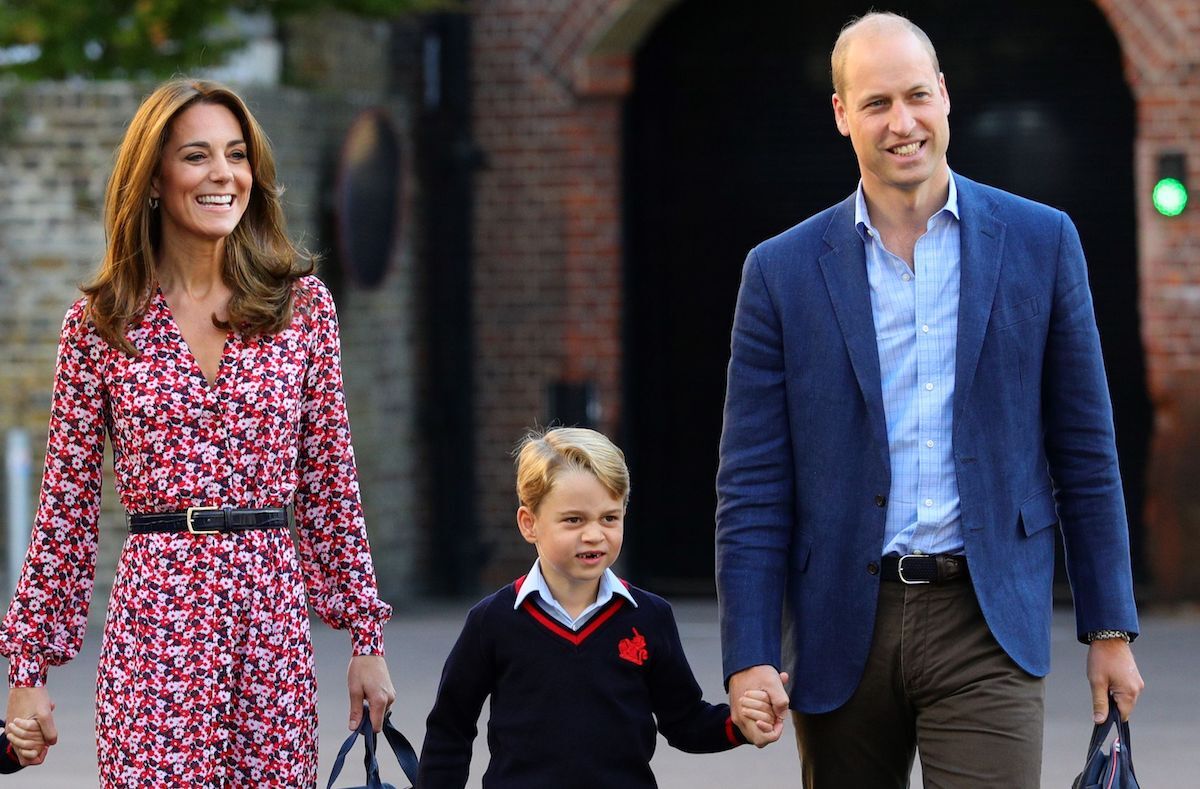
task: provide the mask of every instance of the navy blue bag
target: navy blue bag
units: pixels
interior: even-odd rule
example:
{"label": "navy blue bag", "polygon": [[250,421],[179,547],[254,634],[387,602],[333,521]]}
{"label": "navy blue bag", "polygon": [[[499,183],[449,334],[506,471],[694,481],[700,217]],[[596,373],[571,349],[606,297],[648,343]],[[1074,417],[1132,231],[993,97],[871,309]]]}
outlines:
{"label": "navy blue bag", "polygon": [[[365,745],[364,765],[366,772],[366,784],[346,789],[398,789],[393,784],[384,782],[381,778],[376,753],[378,735],[373,731],[369,714],[369,707],[364,704],[364,712],[359,728],[345,740],[341,748],[333,766],[326,789],[333,789],[334,782],[342,770],[345,759],[361,735]],[[415,750],[406,738],[392,725],[390,710],[384,716],[382,731],[402,770],[410,782],[415,784],[418,770],[418,760]]]}
{"label": "navy blue bag", "polygon": [[[1109,709],[1108,719],[1103,723],[1095,725],[1089,746],[1084,769],[1075,779],[1072,789],[1140,789],[1133,766],[1130,729],[1127,721],[1122,721],[1115,701],[1110,694],[1108,705]],[[1115,725],[1117,734],[1109,751],[1105,752],[1100,749]]]}

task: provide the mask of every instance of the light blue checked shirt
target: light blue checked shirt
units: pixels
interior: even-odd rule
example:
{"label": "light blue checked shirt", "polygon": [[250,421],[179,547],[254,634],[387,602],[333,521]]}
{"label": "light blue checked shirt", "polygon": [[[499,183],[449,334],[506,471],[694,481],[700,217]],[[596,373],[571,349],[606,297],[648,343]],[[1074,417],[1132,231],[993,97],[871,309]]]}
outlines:
{"label": "light blue checked shirt", "polygon": [[916,241],[912,271],[902,259],[888,251],[871,222],[860,180],[856,196],[855,223],[865,245],[868,278],[879,358],[892,476],[885,525],[883,554],[934,553],[963,553],[960,504],[952,446],[952,420],[960,281],[960,235],[956,185],[951,174],[947,203],[928,220],[926,233]]}

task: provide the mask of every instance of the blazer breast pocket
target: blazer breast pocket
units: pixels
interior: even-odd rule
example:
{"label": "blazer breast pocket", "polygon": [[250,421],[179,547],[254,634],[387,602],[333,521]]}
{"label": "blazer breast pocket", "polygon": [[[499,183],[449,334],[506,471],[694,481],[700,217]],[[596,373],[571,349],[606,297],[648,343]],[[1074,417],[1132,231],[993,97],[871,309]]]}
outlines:
{"label": "blazer breast pocket", "polygon": [[1009,305],[1000,305],[992,310],[990,321],[991,330],[997,331],[1005,329],[1019,323],[1035,318],[1039,313],[1039,306],[1037,297],[1032,297]]}

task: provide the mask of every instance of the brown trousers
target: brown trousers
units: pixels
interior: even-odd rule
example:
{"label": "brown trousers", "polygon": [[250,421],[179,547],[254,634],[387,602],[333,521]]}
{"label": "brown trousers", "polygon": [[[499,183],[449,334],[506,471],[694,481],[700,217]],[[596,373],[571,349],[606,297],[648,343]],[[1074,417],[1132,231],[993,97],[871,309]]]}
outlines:
{"label": "brown trousers", "polygon": [[898,582],[882,582],[872,647],[861,683],[848,702],[837,710],[822,714],[793,713],[804,787],[817,789],[900,789],[908,786],[915,752],[920,754],[925,788],[956,789],[1003,786],[1035,789],[1040,786],[1045,682],[1022,671],[995,641],[981,613],[969,580],[954,583],[909,586]]}

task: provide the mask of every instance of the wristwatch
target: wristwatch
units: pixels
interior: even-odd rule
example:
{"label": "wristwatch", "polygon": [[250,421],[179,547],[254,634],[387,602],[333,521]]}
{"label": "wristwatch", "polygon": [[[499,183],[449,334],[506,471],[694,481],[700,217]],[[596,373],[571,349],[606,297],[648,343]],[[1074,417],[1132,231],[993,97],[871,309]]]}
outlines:
{"label": "wristwatch", "polygon": [[1086,634],[1085,639],[1088,644],[1098,641],[1104,640],[1121,639],[1128,643],[1130,642],[1130,634],[1126,631],[1107,629],[1092,631]]}

